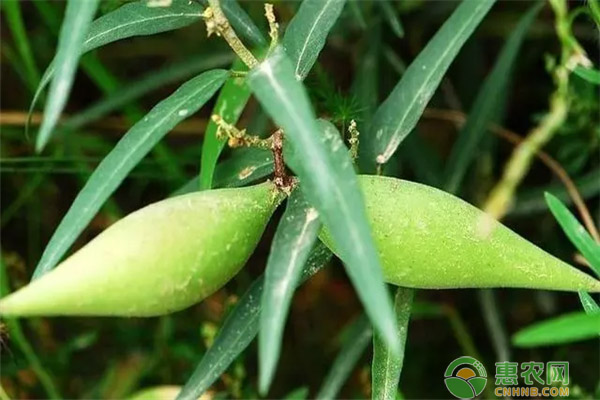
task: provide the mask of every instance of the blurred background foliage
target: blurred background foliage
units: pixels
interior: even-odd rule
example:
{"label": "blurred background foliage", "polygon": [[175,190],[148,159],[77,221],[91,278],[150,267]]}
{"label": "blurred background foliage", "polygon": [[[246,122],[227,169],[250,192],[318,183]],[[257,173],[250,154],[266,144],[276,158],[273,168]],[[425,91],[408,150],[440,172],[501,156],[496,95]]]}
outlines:
{"label": "blurred background foliage", "polygon": [[[127,129],[183,81],[209,67],[229,66],[234,57],[222,40],[208,40],[202,22],[173,32],[118,42],[84,56],[58,136],[42,154],[35,155],[33,137],[24,135],[25,115],[40,76],[54,55],[64,2],[44,0],[16,2],[2,1],[1,50],[1,144],[0,153],[2,253],[13,290],[27,283],[47,241],[92,170]],[[264,267],[277,217],[267,230],[263,241],[243,271],[223,289],[192,308],[166,317],[145,319],[89,318],[23,319],[24,334],[39,357],[46,381],[10,337],[1,352],[2,385],[12,398],[42,398],[54,392],[65,398],[123,398],[148,386],[184,383],[212,340],[229,309]],[[403,0],[390,2],[391,9],[372,2],[348,3],[306,83],[318,115],[328,117],[342,129],[354,118],[360,123],[370,111],[364,101],[364,90],[374,91],[381,102],[389,93],[407,64],[415,57],[455,7],[454,1]],[[405,398],[448,398],[442,375],[450,360],[467,353],[482,361],[492,377],[497,354],[493,338],[498,327],[487,328],[485,317],[490,301],[475,290],[422,291],[418,291],[410,329],[400,389]],[[281,359],[270,397],[282,398],[293,388],[307,388],[314,396],[342,344],[343,330],[362,310],[344,271],[335,261],[297,291],[286,329]],[[202,139],[213,102],[172,131],[159,147],[136,168],[76,243],[78,248],[121,216],[167,196],[198,173]],[[494,120],[523,136],[545,113],[554,86],[548,70],[560,53],[551,9],[545,6],[532,25],[513,70],[510,85],[499,95],[504,101]],[[544,150],[556,159],[577,185],[596,220],[598,215],[600,123],[598,87],[574,75],[570,81],[572,102],[567,121]],[[499,2],[464,46],[428,108],[467,113],[512,28],[532,2]],[[519,190],[515,205],[504,223],[554,255],[575,265],[574,250],[545,206],[542,190],[549,190],[568,202],[563,185],[544,164],[536,161]],[[426,111],[418,127],[418,147],[408,144],[401,149],[391,174],[407,179],[427,181],[427,165],[443,166],[457,132],[455,124]],[[498,289],[495,299],[505,334],[510,334],[534,321],[581,307],[574,293]],[[598,341],[589,341],[557,347],[510,350],[510,361],[570,360],[572,398],[599,398]],[[461,197],[480,205],[499,175],[514,145],[489,133],[468,175]],[[227,371],[209,393],[212,397],[256,398],[256,348],[253,344]],[[573,20],[573,33],[597,67],[599,58],[598,27],[582,12]],[[369,397],[371,350],[365,352],[340,395],[347,398]],[[238,125],[263,135],[273,128],[255,100],[251,100]],[[105,115],[88,112],[100,99],[110,99],[137,84],[141,94]],[[274,1],[282,29],[295,13],[298,2]],[[262,2],[247,1],[243,6],[265,33]],[[101,14],[123,5],[123,0],[103,0]],[[372,52],[375,65],[367,72],[361,71],[361,61]],[[178,71],[156,87],[162,71]],[[584,2],[572,1],[570,8],[585,7]],[[233,152],[227,149],[221,158],[226,159]]]}

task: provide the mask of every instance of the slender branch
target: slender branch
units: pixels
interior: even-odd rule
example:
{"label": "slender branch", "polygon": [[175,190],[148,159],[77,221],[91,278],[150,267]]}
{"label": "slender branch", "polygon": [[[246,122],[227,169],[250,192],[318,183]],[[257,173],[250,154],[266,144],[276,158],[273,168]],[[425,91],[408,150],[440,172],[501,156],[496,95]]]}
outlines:
{"label": "slender branch", "polygon": [[[596,227],[593,219],[575,184],[560,164],[551,155],[539,149],[535,154],[556,176],[562,182],[573,201],[587,229],[596,240],[600,242],[600,236]],[[425,118],[437,119],[452,122],[459,128],[466,122],[467,115],[459,111],[429,108],[423,114]],[[514,132],[496,124],[489,124],[488,129],[495,134],[507,141],[517,145],[521,144],[524,140],[521,136]]]}
{"label": "slender branch", "polygon": [[273,5],[266,2],[265,7],[265,15],[269,25],[269,34],[271,39],[271,43],[270,43],[268,52],[271,53],[278,44],[279,32],[279,26],[276,20],[274,13]]}
{"label": "slender branch", "polygon": [[556,17],[555,28],[561,44],[561,55],[559,64],[553,69],[553,78],[555,85],[555,90],[551,96],[549,112],[543,118],[539,125],[532,129],[525,139],[516,147],[506,165],[501,179],[492,190],[482,209],[494,218],[499,220],[505,215],[514,196],[516,187],[520,184],[530,167],[534,156],[552,137],[566,120],[570,104],[569,89],[569,79],[571,71],[579,64],[585,64],[587,59],[583,51],[571,35],[568,19],[568,12],[565,0],[549,0]]}
{"label": "slender branch", "polygon": [[348,128],[348,132],[350,135],[348,141],[350,145],[350,153],[352,160],[356,160],[358,156],[359,146],[359,136],[360,134],[357,128],[357,125],[354,119],[352,119]]}
{"label": "slender branch", "polygon": [[222,36],[226,40],[229,45],[245,64],[251,69],[258,65],[258,61],[250,51],[245,46],[239,38],[231,26],[227,18],[220,7],[220,0],[208,0],[210,6],[206,8],[203,14],[206,23],[208,36],[214,33],[218,36]]}

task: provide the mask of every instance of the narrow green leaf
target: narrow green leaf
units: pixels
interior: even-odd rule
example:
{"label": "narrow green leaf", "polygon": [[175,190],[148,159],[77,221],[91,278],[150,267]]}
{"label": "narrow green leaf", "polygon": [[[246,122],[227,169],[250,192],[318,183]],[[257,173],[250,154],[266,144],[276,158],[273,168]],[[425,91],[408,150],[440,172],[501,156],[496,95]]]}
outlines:
{"label": "narrow green leaf", "polygon": [[[213,110],[211,116],[216,114],[222,117],[225,122],[235,125],[240,117],[250,97],[250,90],[246,83],[244,78],[236,77],[231,76],[227,81],[220,92],[217,102]],[[226,140],[217,138],[217,124],[211,119],[205,132],[202,148],[200,175],[200,190],[206,190],[212,188],[212,182],[215,169],[219,157],[226,143]],[[233,64],[231,69],[237,71],[248,71],[242,60],[236,59]]]}
{"label": "narrow green leaf", "polygon": [[546,201],[552,213],[569,239],[573,244],[582,254],[590,264],[596,275],[600,276],[600,244],[596,243],[590,235],[571,212],[567,208],[562,202],[550,193],[545,194]]}
{"label": "narrow green leaf", "polygon": [[520,347],[533,347],[549,345],[555,345],[574,342],[589,339],[596,337],[600,334],[600,313],[587,314],[584,312],[578,312],[564,315],[535,324],[521,330],[514,335],[512,340],[514,345]]}
{"label": "narrow green leaf", "polygon": [[[83,31],[85,39],[74,56],[78,58],[82,54],[116,41],[136,36],[150,35],[177,29],[187,26],[201,19],[203,7],[195,1],[183,0],[173,0],[171,7],[148,7],[145,0],[126,4],[116,10],[97,19],[89,25],[89,31]],[[56,58],[47,68],[34,95],[29,111],[30,116],[43,91],[54,75],[56,67]],[[88,2],[75,0],[74,2],[83,4]],[[96,0],[89,3],[98,2]]]}
{"label": "narrow green leaf", "polygon": [[266,45],[265,39],[259,28],[255,24],[254,22],[243,9],[236,0],[221,0],[221,6],[223,11],[236,32],[256,46],[262,46]]}
{"label": "narrow green leaf", "polygon": [[400,149],[401,157],[405,159],[414,171],[419,181],[440,188],[443,174],[443,164],[441,158],[419,134],[418,131],[408,137]]}
{"label": "narrow green leaf", "polygon": [[13,37],[13,40],[24,66],[26,79],[29,87],[35,89],[40,79],[40,75],[35,62],[27,34],[24,26],[20,3],[18,0],[2,1],[2,6],[4,10],[7,23]]}
{"label": "narrow green leaf", "polygon": [[385,164],[390,158],[407,135],[412,131],[451,63],[454,59],[463,45],[493,5],[495,0],[463,0],[449,18],[412,63],[388,97],[376,112],[368,134],[375,136],[378,140],[370,141],[371,146],[361,146],[361,156],[359,160],[364,171],[373,171],[378,164]]}
{"label": "narrow green leaf", "polygon": [[191,77],[209,69],[223,66],[232,60],[232,55],[227,53],[221,54],[196,56],[186,60],[169,65],[158,70],[153,71],[112,93],[104,97],[104,98],[70,118],[60,126],[61,130],[72,131],[76,130],[107,115],[111,112],[118,109],[143,96],[166,85],[174,83]]}
{"label": "narrow green leaf", "polygon": [[[226,187],[238,187],[243,186],[263,178],[273,173],[273,160],[272,153],[267,150],[256,148],[236,149],[233,156],[218,164],[215,173],[213,187],[217,188]],[[170,195],[173,196],[181,195],[199,190],[199,177],[196,176]]]}
{"label": "narrow green leaf", "polygon": [[451,193],[457,193],[468,168],[477,153],[477,148],[486,134],[487,126],[497,112],[501,104],[502,96],[497,95],[507,87],[511,75],[512,69],[524,39],[528,30],[544,3],[538,2],[522,17],[505,43],[492,70],[484,82],[474,102],[466,122],[460,131],[457,140],[454,145],[448,162],[446,179],[445,190]]}
{"label": "narrow green leaf", "polygon": [[50,88],[44,112],[42,123],[36,141],[36,151],[39,152],[45,147],[66,103],[74,80],[79,58],[81,54],[85,38],[92,20],[96,12],[99,0],[68,0],[65,15],[61,29],[56,56],[53,62],[55,73]]}
{"label": "narrow green leaf", "polygon": [[292,168],[299,177],[302,189],[310,203],[314,205],[331,234],[348,273],[375,328],[395,351],[400,350],[391,302],[387,294],[378,257],[367,220],[364,204],[351,159],[335,127],[327,123],[317,124],[305,89],[294,77],[294,67],[281,48],[277,48],[272,55],[249,74],[249,85],[265,109],[285,132],[287,145],[293,148]]}
{"label": "narrow green leaf", "polygon": [[[261,303],[264,279],[261,275],[251,286],[229,314],[218,333],[211,348],[207,351],[189,379],[178,395],[176,400],[197,400],[245,349],[252,341],[258,332],[259,326],[259,316],[261,312]],[[302,272],[302,282],[309,278],[328,263],[332,253],[319,241],[311,252]]]}
{"label": "narrow green leaf", "polygon": [[303,266],[317,238],[321,226],[317,211],[307,203],[301,191],[296,188],[289,198],[286,210],[278,226],[272,243],[265,273],[265,287],[262,295],[259,340],[259,390],[264,396],[268,391],[269,387],[272,382],[280,352],[284,326],[295,288],[300,280]]}
{"label": "narrow green leaf", "polygon": [[287,27],[283,41],[284,47],[294,66],[294,75],[297,80],[303,80],[308,74],[325,44],[329,32],[340,15],[346,0],[304,0],[301,5],[298,11]]}
{"label": "narrow green leaf", "polygon": [[243,186],[270,175],[273,171],[273,157],[271,152],[267,150],[254,148],[242,149],[236,151],[236,156],[228,159],[218,165],[215,173],[214,182],[214,187],[238,187]]}
{"label": "narrow green leaf", "polygon": [[376,109],[379,102],[378,92],[379,84],[379,60],[381,52],[381,47],[382,39],[380,26],[373,26],[369,31],[368,37],[366,41],[366,48],[361,56],[356,75],[352,88],[352,95],[356,100],[360,110],[358,114],[358,126],[360,130],[367,126]]}
{"label": "narrow green leaf", "polygon": [[365,316],[361,316],[350,326],[345,339],[344,344],[326,377],[316,397],[321,400],[336,399],[339,391],[348,378],[370,341],[372,335],[372,331],[368,320]]}
{"label": "narrow green leaf", "polygon": [[379,0],[377,2],[381,9],[386,21],[392,30],[392,31],[397,37],[402,38],[404,37],[404,30],[401,22],[397,14],[397,12],[392,5],[390,0]]}
{"label": "narrow green leaf", "polygon": [[398,389],[398,385],[403,364],[404,356],[404,349],[408,332],[408,325],[411,313],[414,294],[413,289],[399,287],[396,291],[394,307],[396,313],[401,345],[402,347],[399,355],[392,354],[380,339],[378,335],[374,335],[373,340],[374,348],[372,370],[372,399],[382,399],[395,400]]}
{"label": "narrow green leaf", "polygon": [[597,304],[589,293],[581,291],[578,292],[578,293],[582,306],[587,314],[597,313],[600,312],[600,306]]}
{"label": "narrow green leaf", "polygon": [[600,71],[596,69],[592,68],[588,68],[581,66],[577,66],[573,71],[576,75],[585,80],[596,85],[600,85]]}
{"label": "narrow green leaf", "polygon": [[299,388],[294,390],[286,395],[283,399],[286,400],[304,400],[308,399],[309,391],[308,387],[301,387]]}
{"label": "narrow green leaf", "polygon": [[227,79],[229,72],[222,70],[213,70],[204,73],[186,82],[173,94],[158,104],[140,121],[129,130],[99,165],[77,197],[50,240],[34,272],[34,279],[51,270],[58,262],[108,198],[137,164],[164,136],[180,122],[193,114],[208,101]]}

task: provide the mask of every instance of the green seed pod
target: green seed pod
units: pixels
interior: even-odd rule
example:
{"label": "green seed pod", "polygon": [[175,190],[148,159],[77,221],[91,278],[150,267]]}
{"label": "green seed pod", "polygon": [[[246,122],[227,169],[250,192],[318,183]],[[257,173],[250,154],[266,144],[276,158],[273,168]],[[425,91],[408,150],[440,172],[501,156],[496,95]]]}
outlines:
{"label": "green seed pod", "polygon": [[152,204],[127,216],[113,225],[50,272],[0,301],[0,316],[62,315],[133,316],[157,316],[180,310],[198,302],[221,287],[240,270],[254,250],[272,213],[283,197],[271,182],[249,187],[198,192],[172,198]]}
{"label": "green seed pod", "polygon": [[[387,282],[400,286],[420,288],[468,288],[513,287],[574,291],[581,290],[595,292],[600,291],[600,282],[545,252],[471,205],[443,191],[417,183],[387,177],[371,176],[359,176],[373,236],[380,255],[384,276]],[[330,234],[325,229],[320,236],[324,243],[334,251]]]}

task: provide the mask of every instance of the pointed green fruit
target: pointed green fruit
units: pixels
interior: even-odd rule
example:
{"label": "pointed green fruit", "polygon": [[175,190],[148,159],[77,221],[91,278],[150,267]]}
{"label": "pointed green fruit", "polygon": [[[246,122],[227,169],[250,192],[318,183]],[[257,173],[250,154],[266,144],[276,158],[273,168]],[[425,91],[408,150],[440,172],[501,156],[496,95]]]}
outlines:
{"label": "pointed green fruit", "polygon": [[[422,184],[382,176],[359,176],[372,232],[381,260],[385,279],[390,283],[405,287],[442,289],[447,288],[469,288],[512,287],[556,290],[600,292],[600,282],[554,257],[518,235],[473,206],[445,192]],[[333,248],[329,233],[325,229],[320,237],[328,247]]]}
{"label": "pointed green fruit", "polygon": [[110,227],[89,243],[50,272],[0,301],[0,316],[64,315],[129,316],[156,316],[180,310],[198,302],[221,287],[240,270],[254,250],[272,213],[283,197],[271,182],[250,187],[198,192],[172,198],[152,204],[127,216]]}

